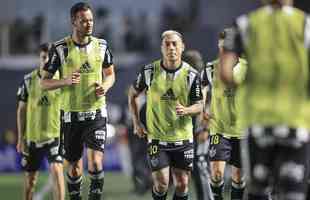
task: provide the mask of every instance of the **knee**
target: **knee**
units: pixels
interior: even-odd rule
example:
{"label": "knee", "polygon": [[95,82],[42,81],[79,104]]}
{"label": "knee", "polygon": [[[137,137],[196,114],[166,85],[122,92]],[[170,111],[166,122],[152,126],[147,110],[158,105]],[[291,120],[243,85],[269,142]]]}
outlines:
{"label": "knee", "polygon": [[222,182],[223,180],[224,174],[221,170],[217,169],[212,169],[211,172],[212,172],[211,175],[212,181],[217,182]]}
{"label": "knee", "polygon": [[27,175],[27,184],[29,187],[30,188],[34,188],[37,182],[37,177],[36,173],[32,174],[33,173]]}
{"label": "knee", "polygon": [[169,180],[167,180],[162,178],[160,179],[154,180],[154,185],[157,192],[162,193],[166,193],[168,190],[169,184]]}
{"label": "knee", "polygon": [[58,174],[63,173],[63,164],[61,163],[52,163],[50,166],[50,170],[52,174]]}
{"label": "knee", "polygon": [[189,182],[187,178],[180,178],[182,179],[177,179],[179,180],[175,183],[176,185],[175,184],[176,189],[176,193],[187,193],[188,189],[188,182]]}
{"label": "knee", "polygon": [[73,177],[77,177],[81,176],[83,171],[82,166],[82,165],[77,162],[73,163],[71,163],[69,169],[69,175]]}

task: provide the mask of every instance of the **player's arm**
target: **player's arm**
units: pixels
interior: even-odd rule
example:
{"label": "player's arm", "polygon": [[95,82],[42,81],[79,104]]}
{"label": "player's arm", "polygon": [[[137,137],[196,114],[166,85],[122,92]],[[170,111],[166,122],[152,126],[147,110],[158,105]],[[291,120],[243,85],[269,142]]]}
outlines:
{"label": "player's arm", "polygon": [[26,119],[27,103],[23,102],[24,101],[20,101],[18,102],[17,113],[17,125],[18,139],[16,149],[17,147],[17,152],[21,153],[23,150],[23,145],[24,133],[26,125]]}
{"label": "player's arm", "polygon": [[236,83],[235,84],[233,73],[233,69],[236,63],[238,63],[238,59],[242,52],[243,48],[241,40],[241,35],[238,29],[238,28],[236,24],[233,28],[229,29],[230,30],[226,32],[226,37],[224,41],[224,49],[223,53],[220,54],[220,77],[225,84],[229,87],[235,87]]}
{"label": "player's arm", "polygon": [[65,77],[62,79],[53,79],[54,75],[61,65],[61,63],[60,58],[56,49],[56,47],[53,47],[49,53],[49,60],[42,71],[41,75],[42,77],[40,83],[41,87],[46,90],[52,90],[72,85],[77,84],[80,82],[80,75],[79,71],[76,71],[67,77]]}
{"label": "player's arm", "polygon": [[26,121],[27,103],[28,93],[27,91],[25,82],[23,82],[21,86],[18,88],[17,97],[18,101],[16,117],[17,123],[17,131],[18,135],[16,149],[17,147],[17,152],[21,153],[23,150],[24,138],[24,134],[26,126]]}
{"label": "player's arm", "polygon": [[103,69],[102,75],[104,78],[102,82],[102,84],[96,83],[96,95],[99,97],[105,95],[107,92],[113,85],[115,81],[115,77],[114,66],[113,64],[108,67],[104,68]]}
{"label": "player's arm", "polygon": [[103,79],[102,83],[95,83],[96,85],[96,93],[97,97],[100,97],[105,95],[110,88],[114,85],[115,79],[115,73],[113,61],[113,56],[109,48],[108,47],[105,51],[104,56],[103,54],[104,58],[102,65],[102,75]]}
{"label": "player's arm", "polygon": [[42,77],[40,81],[40,84],[43,89],[48,90],[52,90],[75,84],[78,84],[80,81],[80,74],[78,71],[74,72],[69,76],[62,79],[53,79],[53,74],[48,72],[49,71],[43,71],[42,73]]}
{"label": "player's arm", "polygon": [[128,93],[128,102],[129,110],[131,114],[133,122],[134,130],[135,134],[136,134],[140,137],[144,137],[147,132],[140,119],[139,108],[138,102],[138,98],[141,94],[145,93],[147,86],[145,82],[145,79],[143,70],[139,73],[138,78],[137,78],[132,86],[130,86]]}
{"label": "player's arm", "polygon": [[179,116],[192,115],[196,115],[201,113],[203,109],[203,105],[202,98],[203,100],[201,89],[201,83],[200,78],[197,74],[192,84],[189,96],[191,103],[191,105],[187,106],[181,105],[178,101],[176,108],[176,114]]}

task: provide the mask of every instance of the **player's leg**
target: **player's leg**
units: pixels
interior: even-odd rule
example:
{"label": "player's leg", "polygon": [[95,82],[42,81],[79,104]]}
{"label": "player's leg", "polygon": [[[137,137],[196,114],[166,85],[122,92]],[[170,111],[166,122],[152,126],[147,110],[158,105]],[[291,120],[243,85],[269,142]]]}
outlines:
{"label": "player's leg", "polygon": [[234,200],[242,200],[243,198],[244,190],[246,185],[245,180],[245,179],[241,164],[241,152],[240,148],[241,146],[240,141],[242,140],[238,139],[232,139],[231,142],[232,148],[230,164],[232,165],[231,178],[232,178],[231,193],[231,199]]}
{"label": "player's leg", "polygon": [[191,173],[193,167],[194,153],[193,145],[194,144],[190,143],[188,144],[184,144],[183,147],[175,149],[176,150],[169,151],[169,156],[171,163],[171,169],[175,191],[174,195],[173,200],[188,200],[189,198],[189,185]]}
{"label": "player's leg", "polygon": [[172,168],[172,172],[173,180],[175,187],[175,191],[174,195],[173,200],[188,200],[189,198],[189,184],[190,180],[191,172],[190,170],[186,170],[182,169]]}
{"label": "player's leg", "polygon": [[160,169],[152,172],[153,185],[152,192],[152,196],[154,200],[165,200],[167,196],[167,193],[169,185],[169,172],[170,168],[169,167],[165,167],[165,168]]}
{"label": "player's leg", "polygon": [[82,192],[82,181],[83,167],[82,156],[83,150],[82,131],[82,127],[80,122],[67,122],[63,124],[64,138],[64,158],[68,161],[68,166],[66,176],[67,188],[70,200],[82,200],[81,190]]}
{"label": "player's leg", "polygon": [[242,172],[242,169],[238,167],[232,166],[231,176],[232,180],[231,191],[231,200],[242,200],[243,198],[244,191],[246,183],[245,184],[245,179]]}
{"label": "player's leg", "polygon": [[53,178],[53,188],[54,190],[53,195],[55,200],[64,200],[65,196],[64,176],[63,173],[63,159],[59,150],[60,145],[60,141],[57,137],[54,142],[50,144],[46,147],[47,155],[50,166],[50,172]]}
{"label": "player's leg", "polygon": [[153,200],[166,200],[169,183],[170,170],[168,157],[167,152],[160,149],[160,147],[157,143],[153,142],[148,144],[148,161],[152,171],[152,177],[153,183],[152,194]]}
{"label": "player's leg", "polygon": [[223,135],[215,134],[217,135],[212,135],[210,138],[210,144],[209,157],[210,161],[211,179],[211,186],[213,194],[215,200],[221,200],[223,199],[224,179],[224,174],[226,163],[226,162],[230,160],[231,154],[231,148],[230,141],[222,136]]}
{"label": "player's leg", "polygon": [[65,198],[65,191],[64,180],[63,169],[63,165],[62,163],[54,162],[50,164],[50,171],[53,177],[53,188],[54,190],[53,195],[55,200],[64,200]]}
{"label": "player's leg", "polygon": [[84,122],[84,131],[83,135],[87,148],[88,170],[88,174],[90,179],[90,183],[88,197],[89,200],[100,200],[103,193],[104,177],[103,165],[104,157],[104,149],[106,138],[106,118],[98,118],[100,119],[89,121]]}
{"label": "player's leg", "polygon": [[82,190],[82,186],[83,164],[82,159],[77,160],[79,161],[69,161],[68,159],[68,170],[66,176],[67,188],[70,200],[81,200],[82,198],[82,193],[81,195]]}
{"label": "player's leg", "polygon": [[25,148],[23,153],[22,154],[22,166],[25,171],[24,184],[24,199],[27,200],[32,200],[34,192],[34,188],[35,188],[38,176],[38,171],[40,164],[41,161],[43,157],[43,153],[41,149],[40,148],[36,148],[34,143],[30,145],[26,144],[25,143]]}
{"label": "player's leg", "polygon": [[102,151],[99,151],[88,148],[87,150],[88,166],[88,173],[90,180],[89,196],[88,199],[91,200],[100,200],[103,192],[104,178],[103,164],[104,154]]}
{"label": "player's leg", "polygon": [[38,176],[38,171],[29,171],[31,172],[27,172],[25,173],[24,186],[24,199],[27,200],[32,200],[34,192],[34,189],[36,185]]}

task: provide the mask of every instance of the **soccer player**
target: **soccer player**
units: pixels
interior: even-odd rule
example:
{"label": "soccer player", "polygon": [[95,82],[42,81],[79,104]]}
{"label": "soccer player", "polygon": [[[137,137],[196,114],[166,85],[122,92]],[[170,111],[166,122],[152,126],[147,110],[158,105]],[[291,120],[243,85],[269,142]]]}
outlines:
{"label": "soccer player", "polygon": [[[143,67],[132,87],[130,88],[128,96],[130,109],[133,119],[134,128],[139,137],[143,137],[147,136],[148,142],[148,157],[152,172],[153,184],[152,195],[154,200],[162,200],[166,199],[169,182],[169,176],[171,171],[175,187],[174,200],[186,200],[189,198],[188,191],[188,186],[193,163],[193,132],[192,115],[199,114],[202,110],[202,98],[199,74],[189,65],[180,59],[185,48],[182,35],[177,31],[169,30],[162,33],[161,51],[162,55],[162,59],[153,62]],[[146,93],[147,111],[146,119],[147,123],[147,132],[141,122],[137,106],[136,98],[142,93]]]}
{"label": "soccer player", "polygon": [[247,143],[244,147],[248,150],[245,161],[249,161],[248,166],[250,179],[249,190],[249,200],[267,199],[262,196],[267,194],[269,187],[275,184],[279,199],[284,200],[304,200],[306,187],[306,171],[307,151],[309,144],[309,134],[307,129],[309,125],[309,120],[304,112],[309,95],[309,66],[310,32],[310,18],[302,11],[292,7],[293,0],[269,0],[266,5],[248,14],[237,18],[234,28],[228,32],[224,42],[224,53],[221,58],[221,77],[229,87],[234,87],[235,83],[233,76],[233,67],[240,54],[244,53],[248,62],[248,68],[244,83],[245,95],[244,104],[241,109],[248,128]]}
{"label": "soccer player", "polygon": [[[241,167],[241,158],[240,143],[243,137],[243,131],[239,116],[238,118],[238,110],[241,103],[240,100],[240,95],[238,90],[243,79],[244,79],[247,65],[245,60],[239,57],[234,64],[234,77],[238,82],[239,85],[233,88],[227,88],[220,79],[219,72],[219,61],[218,59],[212,62],[208,63],[202,72],[202,76],[201,80],[204,87],[208,86],[211,90],[211,101],[209,117],[210,141],[210,145],[209,156],[211,168],[211,185],[214,197],[215,200],[223,200],[224,176],[224,171],[227,162],[231,165],[231,175],[232,179],[231,190],[231,199],[236,200],[241,200],[243,196],[243,192],[245,187],[245,183]],[[220,33],[218,42],[219,54],[223,53],[223,43],[228,29],[226,29]]]}
{"label": "soccer player", "polygon": [[[94,22],[92,10],[89,4],[81,2],[72,6],[71,11],[72,34],[59,41],[54,43],[53,50],[51,51],[49,63],[44,67],[43,80],[40,82],[43,88],[49,90],[61,88],[62,102],[61,108],[63,111],[64,147],[65,152],[64,157],[69,163],[67,177],[67,182],[69,195],[71,200],[81,199],[81,189],[83,168],[82,161],[82,156],[84,145],[87,147],[88,171],[90,179],[89,198],[91,200],[101,199],[104,181],[103,161],[106,136],[106,120],[107,114],[105,96],[114,83],[115,79],[113,60],[107,41],[92,36],[93,26]],[[51,79],[56,70],[60,72],[60,80]]]}
{"label": "soccer player", "polygon": [[[209,134],[207,130],[207,124],[205,120],[203,120],[203,112],[198,116],[193,117],[194,133],[194,152],[193,173],[193,177],[196,191],[196,195],[197,199],[202,200],[213,200],[211,188],[209,183],[210,175],[209,171],[210,171],[208,155],[209,145],[209,139],[208,141]],[[202,56],[199,51],[195,50],[186,50],[183,54],[182,60],[186,62],[196,69],[200,73],[204,66],[204,62]],[[206,86],[202,89],[204,109],[209,105],[206,105],[207,101],[206,102],[207,93],[208,91]]]}
{"label": "soccer player", "polygon": [[60,91],[58,90],[48,92],[41,89],[40,84],[40,79],[42,75],[43,67],[48,61],[48,52],[50,48],[50,44],[43,44],[39,47],[40,59],[40,64],[39,68],[24,76],[24,80],[18,90],[17,97],[18,97],[17,120],[18,136],[17,151],[22,154],[22,166],[25,171],[24,192],[24,199],[29,200],[33,198],[34,187],[35,187],[38,175],[38,171],[41,162],[44,156],[47,156],[50,166],[50,172],[53,177],[54,187],[54,199],[60,200],[64,200],[64,181],[62,160],[59,149],[60,143]]}

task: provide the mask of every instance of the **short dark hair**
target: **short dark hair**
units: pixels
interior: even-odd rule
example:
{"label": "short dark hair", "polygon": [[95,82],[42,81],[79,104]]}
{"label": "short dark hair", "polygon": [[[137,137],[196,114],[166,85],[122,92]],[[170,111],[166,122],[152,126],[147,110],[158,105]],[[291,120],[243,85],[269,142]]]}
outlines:
{"label": "short dark hair", "polygon": [[71,19],[74,19],[76,15],[79,11],[83,11],[92,10],[90,5],[88,3],[84,2],[79,2],[75,4],[71,7],[70,12]]}
{"label": "short dark hair", "polygon": [[44,51],[45,52],[49,52],[51,48],[51,44],[49,43],[42,43],[44,44],[40,44],[39,47],[39,52]]}

